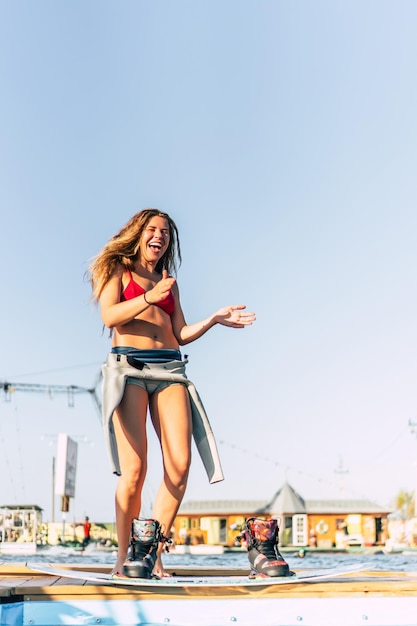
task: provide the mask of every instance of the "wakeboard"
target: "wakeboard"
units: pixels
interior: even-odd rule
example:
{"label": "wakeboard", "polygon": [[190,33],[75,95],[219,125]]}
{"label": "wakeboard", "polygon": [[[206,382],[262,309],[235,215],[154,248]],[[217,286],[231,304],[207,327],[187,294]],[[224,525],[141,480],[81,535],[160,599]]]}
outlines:
{"label": "wakeboard", "polygon": [[247,576],[240,576],[204,575],[184,575],[151,579],[114,577],[110,574],[106,573],[59,568],[40,564],[33,564],[27,563],[27,568],[40,573],[64,578],[75,579],[86,582],[118,586],[129,586],[145,588],[151,587],[164,588],[199,587],[261,587],[287,584],[292,584],[330,580],[348,574],[352,574],[367,570],[369,571],[369,565],[354,565],[342,567],[304,570],[291,576],[271,578],[256,578],[252,579]]}

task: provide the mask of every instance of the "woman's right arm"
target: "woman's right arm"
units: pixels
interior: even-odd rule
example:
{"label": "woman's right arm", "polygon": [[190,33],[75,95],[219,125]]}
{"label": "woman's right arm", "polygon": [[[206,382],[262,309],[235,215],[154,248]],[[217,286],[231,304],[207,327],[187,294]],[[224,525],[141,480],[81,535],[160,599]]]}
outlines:
{"label": "woman's right arm", "polygon": [[102,291],[99,299],[101,316],[104,324],[109,328],[125,324],[133,320],[150,306],[145,300],[145,296],[141,295],[126,301],[121,302],[120,297],[122,286],[122,271],[115,273],[106,284]]}

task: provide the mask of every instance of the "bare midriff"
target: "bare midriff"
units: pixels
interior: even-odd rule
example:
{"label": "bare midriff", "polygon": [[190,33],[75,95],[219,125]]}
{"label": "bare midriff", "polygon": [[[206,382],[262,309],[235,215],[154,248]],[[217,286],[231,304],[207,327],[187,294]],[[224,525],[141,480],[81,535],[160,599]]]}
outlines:
{"label": "bare midriff", "polygon": [[156,306],[151,306],[137,318],[123,325],[114,327],[112,346],[129,347],[146,350],[153,349],[179,349],[178,342],[173,332],[170,316]]}

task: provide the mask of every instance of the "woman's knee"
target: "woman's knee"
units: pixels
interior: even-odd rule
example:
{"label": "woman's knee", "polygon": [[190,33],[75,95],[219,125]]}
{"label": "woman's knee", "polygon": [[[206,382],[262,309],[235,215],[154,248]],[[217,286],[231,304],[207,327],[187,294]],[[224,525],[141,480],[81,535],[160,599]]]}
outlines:
{"label": "woman's knee", "polygon": [[130,493],[134,493],[138,490],[142,488],[145,480],[146,474],[146,466],[142,464],[141,466],[130,467],[126,470],[122,471],[122,474],[119,480],[124,489]]}
{"label": "woman's knee", "polygon": [[173,486],[173,487],[178,489],[185,488],[188,480],[191,458],[185,458],[181,460],[178,460],[173,466],[169,468],[165,465],[165,474],[169,481]]}

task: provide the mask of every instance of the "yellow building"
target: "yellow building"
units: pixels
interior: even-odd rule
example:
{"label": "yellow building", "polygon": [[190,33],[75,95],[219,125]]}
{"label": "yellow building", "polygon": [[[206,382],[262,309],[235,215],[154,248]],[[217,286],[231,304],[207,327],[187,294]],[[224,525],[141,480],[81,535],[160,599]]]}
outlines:
{"label": "yellow building", "polygon": [[369,546],[384,545],[387,538],[387,517],[390,512],[374,502],[366,500],[305,500],[286,482],[270,501],[257,500],[186,501],[181,506],[173,527],[174,541],[178,544],[197,544],[202,543],[215,545],[234,546],[242,524],[248,517],[279,518],[280,522],[279,545],[284,546],[346,549],[352,546]]}

